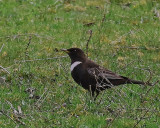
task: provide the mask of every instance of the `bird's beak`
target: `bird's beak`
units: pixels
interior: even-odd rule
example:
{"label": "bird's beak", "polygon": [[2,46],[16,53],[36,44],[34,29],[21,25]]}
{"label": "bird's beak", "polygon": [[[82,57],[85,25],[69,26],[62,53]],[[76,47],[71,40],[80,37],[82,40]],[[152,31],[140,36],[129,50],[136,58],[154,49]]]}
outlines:
{"label": "bird's beak", "polygon": [[69,51],[66,49],[61,49],[61,51],[66,52],[68,55]]}

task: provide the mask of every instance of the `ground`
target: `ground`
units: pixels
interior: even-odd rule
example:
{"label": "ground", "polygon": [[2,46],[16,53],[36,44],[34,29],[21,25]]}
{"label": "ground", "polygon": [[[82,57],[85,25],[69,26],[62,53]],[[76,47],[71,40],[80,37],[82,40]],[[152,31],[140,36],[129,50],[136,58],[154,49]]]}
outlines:
{"label": "ground", "polygon": [[[160,2],[156,0],[79,0],[24,0],[0,0],[0,92],[0,127],[6,128],[21,127],[51,127],[68,128],[72,127],[83,128],[126,128],[135,127],[156,128],[160,127],[160,82],[154,83],[160,79],[160,44]],[[70,60],[68,56],[58,50],[62,48],[70,48],[72,47],[79,47],[88,53],[89,58],[101,65],[115,72],[124,76],[128,76],[133,79],[145,81],[150,80],[154,85],[153,87],[134,85],[124,85],[103,91],[95,102],[92,100],[88,92],[74,82],[70,74]]]}

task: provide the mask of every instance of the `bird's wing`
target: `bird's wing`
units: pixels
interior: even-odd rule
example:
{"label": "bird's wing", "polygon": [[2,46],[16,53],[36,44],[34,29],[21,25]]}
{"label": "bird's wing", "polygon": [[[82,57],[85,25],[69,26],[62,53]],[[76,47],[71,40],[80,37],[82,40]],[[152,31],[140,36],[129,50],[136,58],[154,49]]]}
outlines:
{"label": "bird's wing", "polygon": [[121,80],[119,79],[124,79],[124,78],[120,76],[115,73],[112,72],[112,71],[105,69],[101,67],[95,67],[93,68],[89,68],[87,69],[88,73],[98,79],[112,80],[116,79],[114,80],[118,79]]}

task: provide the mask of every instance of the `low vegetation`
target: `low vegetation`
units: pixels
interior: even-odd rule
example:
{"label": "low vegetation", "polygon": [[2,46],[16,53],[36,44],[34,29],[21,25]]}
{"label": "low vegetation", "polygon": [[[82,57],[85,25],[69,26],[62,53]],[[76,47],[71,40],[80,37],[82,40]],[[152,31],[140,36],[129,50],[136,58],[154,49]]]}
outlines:
{"label": "low vegetation", "polygon": [[[128,128],[133,127],[156,128],[160,127],[160,83],[156,81],[160,80],[160,35],[160,2],[157,0],[112,0],[62,0],[0,0],[0,92],[0,127],[6,128],[21,127],[51,127],[68,128],[72,127],[83,128]],[[146,81],[149,80],[155,85],[151,87],[135,85],[124,85],[104,91],[94,103],[88,92],[74,82],[70,74],[70,59],[63,53],[58,50],[62,48],[70,48],[72,47],[78,47],[88,52],[89,58],[109,69],[124,76],[128,76],[133,79]]]}

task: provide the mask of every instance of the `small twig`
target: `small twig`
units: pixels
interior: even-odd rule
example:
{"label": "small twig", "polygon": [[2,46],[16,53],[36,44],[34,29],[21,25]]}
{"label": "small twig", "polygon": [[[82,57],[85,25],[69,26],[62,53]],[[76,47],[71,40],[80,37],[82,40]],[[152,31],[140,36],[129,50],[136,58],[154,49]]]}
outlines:
{"label": "small twig", "polygon": [[48,90],[48,88],[45,88],[45,90],[38,100],[35,104],[36,105],[39,103],[44,95]]}
{"label": "small twig", "polygon": [[86,54],[88,58],[88,45],[90,40],[92,36],[92,30],[89,30],[89,34],[90,34],[88,41],[87,39],[86,50]]}
{"label": "small twig", "polygon": [[[20,116],[18,115],[23,113],[20,113],[14,108],[12,103],[6,100],[7,104],[9,104],[11,109],[13,110],[13,115],[14,113],[15,120],[11,119],[17,124],[15,121],[16,121],[22,125],[25,125],[25,123],[21,121],[18,117]],[[20,109],[22,108],[18,107],[20,111],[22,112]]]}
{"label": "small twig", "polygon": [[116,44],[117,42],[121,42],[122,38],[126,36],[131,33],[132,33],[132,30],[130,30],[130,31],[124,34],[117,39],[113,41],[111,41],[111,44]]}
{"label": "small twig", "polygon": [[4,42],[0,49],[0,53],[1,52],[4,46]]}
{"label": "small twig", "polygon": [[0,69],[1,68],[9,74],[11,73],[7,70],[5,69],[7,68],[5,68],[0,65]]}
{"label": "small twig", "polygon": [[19,34],[15,35],[1,36],[0,39],[5,38],[15,38],[13,39],[23,36],[34,36],[42,38],[50,38],[50,40],[53,40],[54,38],[50,36],[42,35],[41,35],[34,33],[26,33],[24,34]]}
{"label": "small twig", "polygon": [[110,124],[106,127],[109,128],[111,125],[119,115],[119,113],[117,113],[111,122],[112,123],[108,123]]}
{"label": "small twig", "polygon": [[102,25],[105,20],[106,14],[104,14],[102,20]]}
{"label": "small twig", "polygon": [[[144,110],[148,110],[148,108],[134,108],[134,110],[139,110],[140,111]],[[160,112],[158,110],[154,109],[150,110],[148,111],[150,112]]]}
{"label": "small twig", "polygon": [[38,105],[36,104],[39,108],[41,105],[46,99],[49,95],[50,91],[49,91],[43,99],[41,99],[41,101]]}
{"label": "small twig", "polygon": [[17,125],[16,121],[15,121],[8,115],[4,112],[5,111],[0,110],[1,113],[10,119]]}
{"label": "small twig", "polygon": [[12,103],[6,100],[7,104],[9,104],[14,113],[18,113],[16,109],[13,107]]}
{"label": "small twig", "polygon": [[150,92],[154,85],[155,85],[160,81],[158,80],[152,85],[153,86],[149,88],[145,94],[145,96]]}
{"label": "small twig", "polygon": [[127,64],[126,63],[124,67],[119,69],[117,72],[121,71],[126,69],[127,67],[128,66],[134,63],[136,61],[134,60],[132,61],[131,62]]}
{"label": "small twig", "polygon": [[31,43],[32,36],[30,34],[29,38],[29,42],[28,40],[27,46],[25,51],[25,55],[27,58],[28,50],[29,46]]}
{"label": "small twig", "polygon": [[149,109],[148,107],[148,110],[143,114],[145,115],[141,116],[139,121],[137,121],[137,123],[132,127],[134,128],[140,123],[149,111],[150,109],[153,105],[151,105]]}
{"label": "small twig", "polygon": [[149,73],[149,77],[147,81],[146,80],[146,84],[152,84],[150,82],[152,78],[152,73],[150,69],[146,69]]}
{"label": "small twig", "polygon": [[[66,67],[62,64],[60,63],[59,65],[62,67],[66,74],[67,72],[68,74],[68,69],[66,69]],[[65,76],[65,78],[68,78],[68,76]]]}
{"label": "small twig", "polygon": [[[140,69],[140,70],[148,71],[149,72],[149,77],[148,80],[146,82],[144,82],[145,83],[145,85],[153,86],[150,82],[153,76],[152,73],[150,69],[145,69],[145,68],[138,68],[138,69]],[[136,67],[137,68],[137,67]]]}
{"label": "small twig", "polygon": [[[150,69],[146,69],[149,73],[149,78],[146,83],[146,85],[149,84],[147,85],[153,86],[159,82],[159,80],[157,80],[154,84],[150,83],[151,80],[153,76],[151,70]],[[145,69],[144,68],[144,70],[145,70]]]}
{"label": "small twig", "polygon": [[29,60],[25,60],[19,61],[15,60],[15,63],[20,62],[24,63],[27,62],[42,61],[43,60],[49,60],[63,58],[67,58],[69,56],[58,56],[56,57],[51,58],[39,59]]}
{"label": "small twig", "polygon": [[[147,48],[142,46],[142,47],[128,46],[119,46],[121,47],[117,47],[117,49],[122,48],[122,49],[126,48],[127,49],[140,50],[153,50],[151,51],[159,50],[160,48],[159,47],[155,48],[157,47],[151,47],[151,49],[147,49]],[[120,41],[120,40],[119,39],[119,41]],[[117,42],[118,42],[118,41],[117,40]]]}

